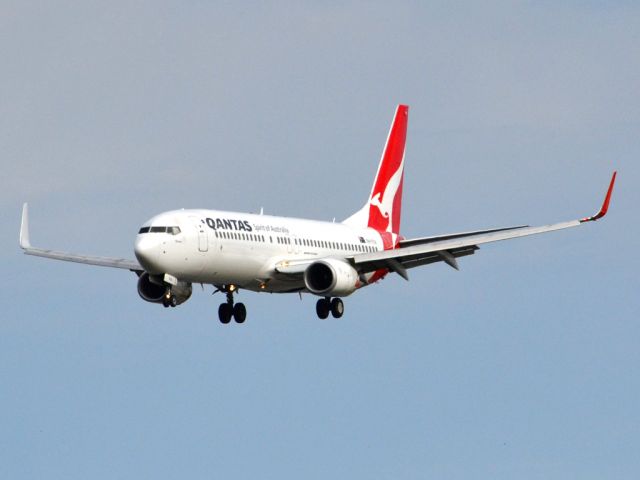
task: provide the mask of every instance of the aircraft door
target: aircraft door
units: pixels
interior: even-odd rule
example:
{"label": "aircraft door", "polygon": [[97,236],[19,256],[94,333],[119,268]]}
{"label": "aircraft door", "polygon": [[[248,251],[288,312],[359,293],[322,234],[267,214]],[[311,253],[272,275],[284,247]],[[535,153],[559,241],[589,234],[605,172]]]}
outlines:
{"label": "aircraft door", "polygon": [[208,229],[207,225],[196,217],[191,217],[194,224],[197,230],[198,234],[198,250],[201,252],[208,252],[208,245],[209,241],[208,236]]}

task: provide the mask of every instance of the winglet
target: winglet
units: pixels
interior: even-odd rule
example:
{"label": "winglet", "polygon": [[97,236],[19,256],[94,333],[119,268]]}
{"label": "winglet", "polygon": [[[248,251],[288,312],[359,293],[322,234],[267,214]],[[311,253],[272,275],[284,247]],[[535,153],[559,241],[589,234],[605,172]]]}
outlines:
{"label": "winglet", "polygon": [[597,214],[590,217],[583,218],[580,222],[582,223],[591,221],[595,221],[605,216],[608,210],[611,197],[617,173],[617,171],[614,171],[612,176],[608,190],[600,211]]}
{"label": "winglet", "polygon": [[31,248],[29,236],[28,206],[28,204],[24,202],[22,213],[21,225],[19,241],[20,247],[23,249],[27,249]]}

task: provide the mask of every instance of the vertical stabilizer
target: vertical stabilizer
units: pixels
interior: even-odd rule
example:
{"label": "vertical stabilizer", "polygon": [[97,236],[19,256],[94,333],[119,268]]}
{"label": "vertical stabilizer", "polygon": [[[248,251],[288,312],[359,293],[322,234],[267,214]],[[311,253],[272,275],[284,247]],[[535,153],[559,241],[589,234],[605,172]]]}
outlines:
{"label": "vertical stabilizer", "polygon": [[399,235],[400,229],[405,145],[408,120],[408,105],[399,105],[396,110],[378,168],[369,198],[363,208],[347,219],[343,223],[356,227],[369,227],[379,231]]}

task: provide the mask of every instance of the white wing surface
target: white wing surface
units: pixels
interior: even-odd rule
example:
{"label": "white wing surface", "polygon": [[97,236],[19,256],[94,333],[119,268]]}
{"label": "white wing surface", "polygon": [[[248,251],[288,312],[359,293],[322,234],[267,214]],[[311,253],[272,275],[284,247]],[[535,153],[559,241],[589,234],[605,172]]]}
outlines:
{"label": "white wing surface", "polygon": [[617,172],[614,172],[606,195],[600,211],[591,217],[543,226],[532,227],[528,226],[521,226],[462,233],[439,236],[404,240],[400,242],[398,248],[379,252],[367,253],[354,256],[348,259],[358,271],[365,273],[387,268],[408,279],[406,269],[440,261],[443,261],[458,270],[456,258],[472,254],[479,249],[478,245],[504,240],[549,232],[580,226],[585,223],[595,221],[605,216],[607,212]]}
{"label": "white wing surface", "polygon": [[50,250],[46,249],[35,248],[31,246],[29,236],[28,204],[25,202],[23,208],[19,243],[25,254],[59,260],[99,266],[125,269],[135,271],[144,271],[137,261],[127,259],[108,257],[101,257]]}

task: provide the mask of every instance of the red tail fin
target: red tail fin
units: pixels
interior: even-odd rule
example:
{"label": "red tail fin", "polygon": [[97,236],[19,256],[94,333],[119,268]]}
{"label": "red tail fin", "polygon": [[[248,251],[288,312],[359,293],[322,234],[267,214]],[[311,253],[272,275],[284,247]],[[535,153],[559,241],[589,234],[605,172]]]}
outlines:
{"label": "red tail fin", "polygon": [[408,117],[408,105],[399,105],[396,111],[378,169],[369,200],[369,217],[368,226],[377,230],[399,234],[400,228],[405,145]]}
{"label": "red tail fin", "polygon": [[405,144],[408,120],[408,105],[398,105],[383,152],[368,202],[361,210],[344,222],[356,226],[367,226],[382,232],[392,233],[398,235],[400,230],[404,160]]}

